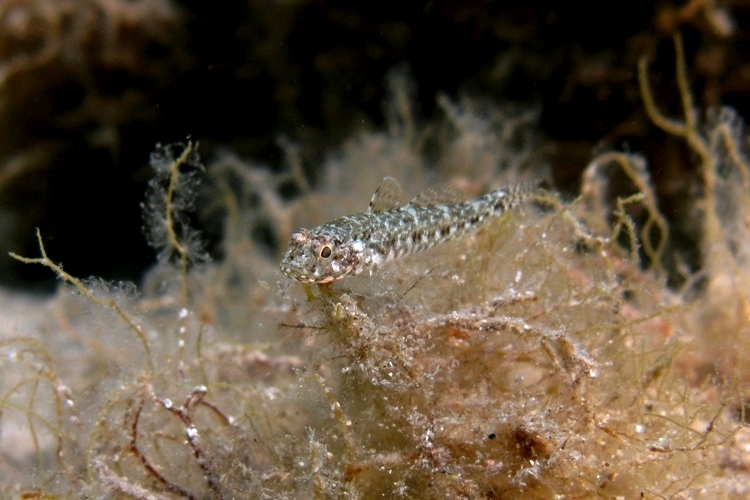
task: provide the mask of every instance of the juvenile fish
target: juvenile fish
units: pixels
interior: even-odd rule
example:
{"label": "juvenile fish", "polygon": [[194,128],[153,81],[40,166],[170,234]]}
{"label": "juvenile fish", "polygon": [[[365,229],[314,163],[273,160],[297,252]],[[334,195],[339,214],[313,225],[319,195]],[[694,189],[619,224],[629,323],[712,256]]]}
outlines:
{"label": "juvenile fish", "polygon": [[300,229],[292,234],[288,249],[280,264],[281,271],[287,276],[300,282],[327,283],[367,271],[371,273],[390,261],[430,248],[463,235],[498,217],[532,196],[537,190],[530,185],[523,184],[497,190],[471,201],[446,203],[438,202],[436,192],[430,191],[418,196],[405,206],[399,206],[400,188],[395,178],[386,177],[374,194],[367,212],[337,218],[312,230]]}

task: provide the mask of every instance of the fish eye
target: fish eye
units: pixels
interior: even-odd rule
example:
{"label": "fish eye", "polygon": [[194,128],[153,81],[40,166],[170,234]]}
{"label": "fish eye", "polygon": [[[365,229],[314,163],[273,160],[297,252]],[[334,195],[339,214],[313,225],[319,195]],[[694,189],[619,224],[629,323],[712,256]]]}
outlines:
{"label": "fish eye", "polygon": [[325,245],[321,247],[319,251],[319,255],[320,257],[325,259],[329,258],[332,254],[332,249],[330,245]]}

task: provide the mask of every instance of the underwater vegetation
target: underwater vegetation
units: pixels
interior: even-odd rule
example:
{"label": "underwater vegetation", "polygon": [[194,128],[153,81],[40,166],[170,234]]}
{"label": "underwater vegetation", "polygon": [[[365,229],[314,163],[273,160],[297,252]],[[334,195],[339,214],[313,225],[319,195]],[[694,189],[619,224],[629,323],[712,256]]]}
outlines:
{"label": "underwater vegetation", "polygon": [[[741,120],[730,108],[700,112],[693,106],[678,38],[676,79],[685,114],[679,118],[664,117],[653,100],[645,61],[638,70],[648,116],[666,133],[682,138],[699,163],[704,183],[691,205],[705,265],[694,273],[669,257],[670,227],[660,210],[644,159],[615,151],[598,154],[587,167],[575,200],[554,193],[517,208],[469,235],[391,263],[376,272],[325,285],[299,283],[282,275],[277,265],[295,228],[316,226],[343,215],[362,212],[383,176],[393,175],[411,195],[457,177],[473,195],[546,175],[533,134],[535,112],[494,107],[483,101],[439,99],[445,119],[429,127],[415,124],[404,73],[393,72],[390,82],[395,104],[387,132],[357,133],[319,167],[319,182],[312,188],[291,153],[287,170],[279,174],[226,153],[203,164],[193,143],[158,146],[150,159],[154,174],[143,206],[146,234],[160,258],[141,286],[74,277],[44,249],[44,234],[39,234],[39,255],[12,255],[26,263],[48,267],[62,282],[54,299],[26,303],[36,317],[4,326],[0,339],[0,490],[4,497],[243,498],[590,498],[746,497],[750,488],[750,432],[747,427],[750,342],[750,172]],[[191,219],[201,189],[224,220],[223,259],[210,261]],[[614,177],[625,176],[628,194],[612,196]],[[669,272],[682,272],[680,286],[668,286]],[[292,198],[279,194],[290,186],[300,195]]]}

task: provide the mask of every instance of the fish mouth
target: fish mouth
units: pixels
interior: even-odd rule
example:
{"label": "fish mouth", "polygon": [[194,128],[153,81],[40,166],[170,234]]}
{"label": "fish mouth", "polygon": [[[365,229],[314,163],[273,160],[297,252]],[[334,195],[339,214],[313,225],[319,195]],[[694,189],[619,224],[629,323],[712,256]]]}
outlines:
{"label": "fish mouth", "polygon": [[281,262],[280,269],[283,274],[289,278],[299,281],[304,282],[310,280],[309,276],[300,269],[289,264],[285,262]]}
{"label": "fish mouth", "polygon": [[317,278],[312,277],[301,269],[287,264],[283,264],[279,267],[282,273],[289,278],[302,283],[308,283],[312,284],[319,283],[323,283],[328,282]]}
{"label": "fish mouth", "polygon": [[344,273],[338,275],[319,278],[312,277],[308,274],[304,273],[300,269],[293,266],[283,265],[279,268],[286,276],[299,282],[314,284],[326,284],[341,280],[349,276],[353,275],[353,267],[348,266]]}
{"label": "fish mouth", "polygon": [[346,273],[336,276],[329,276],[319,280],[311,279],[309,281],[310,283],[325,284],[341,280],[350,275],[351,271],[349,269]]}

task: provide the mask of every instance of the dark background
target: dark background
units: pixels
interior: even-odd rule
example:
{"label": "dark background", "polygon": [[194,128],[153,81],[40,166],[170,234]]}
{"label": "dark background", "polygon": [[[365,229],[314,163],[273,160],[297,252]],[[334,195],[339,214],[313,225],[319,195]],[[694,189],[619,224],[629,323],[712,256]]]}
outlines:
{"label": "dark background", "polygon": [[750,62],[748,51],[749,2],[577,2],[509,1],[386,2],[283,1],[122,0],[118,2],[50,0],[33,2],[6,0],[0,7],[0,284],[51,291],[55,279],[41,266],[24,266],[6,257],[8,251],[36,257],[35,226],[41,229],[49,255],[74,275],[136,280],[156,256],[143,237],[140,205],[151,173],[147,161],[156,143],[183,141],[188,136],[200,141],[202,157],[210,159],[217,147],[229,147],[243,157],[278,167],[283,163],[278,138],[287,137],[300,145],[304,165],[311,166],[357,128],[375,129],[384,125],[385,74],[397,65],[408,68],[414,80],[420,120],[439,116],[435,98],[441,91],[452,97],[468,95],[541,107],[540,133],[549,147],[554,183],[565,192],[574,193],[582,170],[597,151],[612,149],[642,153],[647,157],[663,211],[678,229],[673,233],[693,268],[701,265],[688,235],[679,231],[684,204],[701,186],[696,164],[680,143],[652,127],[644,113],[635,77],[638,58],[649,57],[652,83],[661,109],[679,116],[680,102],[674,82],[674,33],[682,32],[695,101],[700,109],[725,104],[750,117]]}

